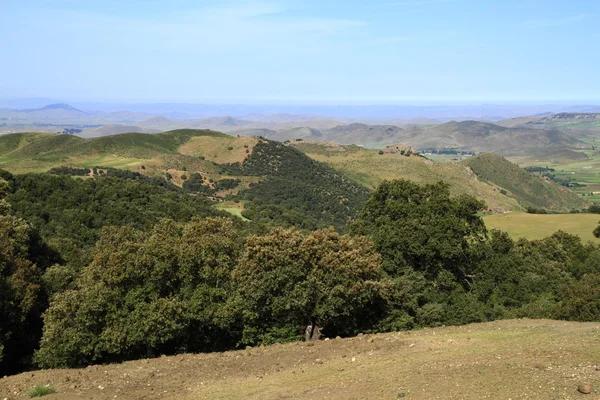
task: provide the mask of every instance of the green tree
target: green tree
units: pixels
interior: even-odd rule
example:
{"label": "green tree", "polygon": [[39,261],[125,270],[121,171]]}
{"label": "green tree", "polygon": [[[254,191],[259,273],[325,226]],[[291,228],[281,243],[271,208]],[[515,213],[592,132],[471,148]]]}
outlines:
{"label": "green tree", "polygon": [[381,293],[385,286],[381,281],[380,258],[371,242],[362,237],[341,236],[332,229],[316,231],[306,236],[297,231],[279,228],[264,236],[250,236],[247,240],[244,253],[233,274],[236,296],[235,304],[240,311],[244,325],[243,343],[267,343],[284,340],[295,340],[304,335],[306,339],[318,339],[322,330],[329,336],[352,334],[364,326],[368,326],[381,301]]}
{"label": "green tree", "polygon": [[[44,253],[44,247],[30,225],[25,221],[10,214],[11,208],[4,198],[8,183],[0,177],[0,374],[16,372],[28,365],[30,356],[37,345],[41,332],[41,314],[46,304],[41,278],[45,266],[42,259],[52,257]],[[41,264],[35,264],[40,256]]]}
{"label": "green tree", "polygon": [[44,334],[35,359],[41,367],[58,367],[84,365],[88,363],[136,358],[159,353],[173,353],[183,350],[195,351],[216,350],[226,347],[233,341],[224,324],[222,309],[229,293],[230,277],[240,246],[233,224],[229,219],[216,218],[203,220],[195,219],[183,225],[170,220],[163,220],[150,231],[145,233],[129,227],[108,227],[104,229],[94,251],[92,263],[86,267],[75,283],[75,288],[55,295],[45,316]]}
{"label": "green tree", "polygon": [[473,260],[473,244],[486,240],[486,229],[482,220],[476,213],[485,208],[484,203],[470,196],[465,195],[450,198],[449,185],[442,182],[422,186],[406,180],[385,181],[374,191],[351,228],[353,234],[364,235],[372,239],[382,256],[384,269],[392,276],[399,276],[410,268],[423,273],[429,279],[434,279],[443,270],[451,271],[459,280],[463,278]]}

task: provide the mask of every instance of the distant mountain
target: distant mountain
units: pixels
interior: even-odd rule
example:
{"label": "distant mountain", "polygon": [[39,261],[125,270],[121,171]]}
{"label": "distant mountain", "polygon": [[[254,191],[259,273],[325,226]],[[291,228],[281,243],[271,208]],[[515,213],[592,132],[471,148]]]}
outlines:
{"label": "distant mountain", "polygon": [[564,112],[560,113],[546,113],[538,115],[526,117],[513,118],[497,122],[498,124],[507,127],[530,127],[539,128],[554,127],[581,128],[587,128],[596,126],[600,129],[600,112],[591,112],[587,113],[579,112]]}
{"label": "distant mountain", "polygon": [[582,143],[579,140],[559,129],[543,130],[519,127],[511,128],[503,127],[495,124],[472,121],[463,121],[461,122],[451,122],[440,125],[414,129],[406,137],[405,142],[414,147],[421,148],[438,148],[442,147],[462,149],[477,152],[492,152],[503,155],[525,155],[543,152],[549,149],[574,147]]}
{"label": "distant mountain", "polygon": [[600,113],[559,113],[554,115],[545,116],[539,120],[542,122],[559,121],[600,121]]}
{"label": "distant mountain", "polygon": [[402,127],[391,125],[370,125],[358,123],[342,125],[326,130],[320,130],[305,128],[285,129],[270,133],[269,138],[281,141],[299,139],[315,141],[333,142],[341,144],[356,144],[371,147],[383,147],[400,142],[418,149],[440,149],[449,148],[477,152],[493,152],[504,155],[526,155],[535,154],[559,148],[563,149],[575,147],[581,144],[579,140],[559,129],[549,129],[545,130],[521,127],[506,127],[486,122],[472,121],[452,121],[443,124],[424,126],[411,125]]}
{"label": "distant mountain", "polygon": [[103,125],[96,128],[92,128],[84,129],[78,136],[85,138],[91,138],[107,136],[115,135],[134,132],[139,133],[158,133],[162,131],[144,128],[138,126],[132,125]]}
{"label": "distant mountain", "polygon": [[86,114],[88,114],[67,104],[50,104],[41,108],[33,109],[27,109],[17,110],[15,111],[21,112],[28,113],[44,111],[53,110],[64,110],[69,111]]}
{"label": "distant mountain", "polygon": [[78,120],[91,117],[86,113],[67,104],[51,104],[41,108],[33,109],[12,110],[8,109],[0,110],[0,119],[4,120],[8,120],[12,122],[35,123],[47,122],[51,121],[57,123],[69,120]]}

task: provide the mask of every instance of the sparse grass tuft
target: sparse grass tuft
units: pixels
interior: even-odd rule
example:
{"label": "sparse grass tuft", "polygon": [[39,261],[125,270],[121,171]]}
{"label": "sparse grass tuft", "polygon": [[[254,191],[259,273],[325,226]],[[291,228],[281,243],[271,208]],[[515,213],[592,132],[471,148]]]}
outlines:
{"label": "sparse grass tuft", "polygon": [[28,393],[30,398],[41,397],[47,395],[56,393],[56,389],[49,385],[43,385],[39,384],[36,386]]}

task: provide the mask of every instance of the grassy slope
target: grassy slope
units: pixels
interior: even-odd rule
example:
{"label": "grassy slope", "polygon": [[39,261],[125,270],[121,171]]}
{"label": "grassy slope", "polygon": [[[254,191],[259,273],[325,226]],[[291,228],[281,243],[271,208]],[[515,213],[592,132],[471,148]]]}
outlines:
{"label": "grassy slope", "polygon": [[399,179],[408,179],[420,183],[431,183],[443,180],[450,183],[452,195],[458,195],[464,193],[470,194],[485,200],[489,208],[500,208],[506,210],[520,210],[521,208],[514,199],[503,195],[499,192],[499,188],[479,181],[475,175],[466,167],[458,163],[437,163],[415,156],[408,157],[398,154],[380,154],[376,151],[362,148],[357,146],[342,146],[330,144],[296,142],[294,146],[303,151],[312,158],[327,163],[352,178],[370,188],[375,188],[382,180]]}
{"label": "grassy slope", "polygon": [[[74,136],[64,135],[27,133],[0,136],[0,167],[16,173],[45,171],[58,165],[81,167],[90,167],[99,165],[141,171],[143,165],[148,175],[160,175],[167,171],[174,177],[174,182],[181,182],[181,175],[195,171],[217,180],[226,177],[214,163],[242,162],[256,145],[257,139],[244,137],[238,138],[214,131],[184,129],[157,134],[130,133],[86,140]],[[522,210],[521,206],[533,206],[564,211],[585,206],[584,201],[568,190],[527,173],[500,157],[487,155],[472,158],[464,163],[436,163],[414,156],[408,157],[398,154],[382,154],[356,146],[345,146],[296,142],[294,146],[316,160],[327,163],[368,188],[374,188],[384,179],[404,178],[423,183],[428,183],[444,180],[450,183],[453,194],[467,193],[485,200],[489,208],[513,211]],[[500,187],[508,190],[514,198],[500,194]],[[469,168],[477,172],[476,177]]]}
{"label": "grassy slope", "polygon": [[488,229],[498,229],[507,232],[512,238],[540,239],[549,236],[559,229],[579,236],[585,241],[592,241],[599,244],[600,239],[595,238],[592,233],[600,220],[600,215],[594,214],[550,214],[542,215],[538,214],[516,213],[510,213],[496,215],[484,216],[484,220]]}
{"label": "grassy slope", "polygon": [[461,162],[466,166],[470,167],[480,179],[504,188],[525,207],[531,206],[537,208],[542,208],[560,211],[568,211],[573,208],[580,209],[587,206],[585,201],[570,190],[537,175],[531,174],[502,157],[490,153],[486,153]]}
{"label": "grassy slope", "polygon": [[600,373],[595,369],[600,355],[597,344],[600,324],[524,319],[367,336],[318,342],[309,348],[301,342],[213,354],[189,354],[86,368],[81,370],[48,370],[31,372],[0,379],[0,393],[15,400],[28,398],[27,392],[37,384],[51,384],[59,392],[45,399],[126,399],[149,398],[182,399],[341,399],[462,399],[466,400],[495,399],[573,399],[596,398],[577,393],[577,385],[584,382],[592,384],[596,393],[600,386]]}
{"label": "grassy slope", "polygon": [[0,168],[6,169],[14,173],[41,172],[60,165],[65,165],[77,167],[108,166],[133,170],[138,170],[142,165],[156,167],[157,173],[166,170],[181,170],[190,168],[196,171],[215,174],[215,169],[210,161],[201,161],[198,157],[179,153],[179,148],[195,138],[200,138],[229,140],[231,137],[222,133],[204,130],[195,130],[183,129],[154,135],[135,133],[131,133],[85,140],[74,136],[36,133],[15,134],[0,136]]}

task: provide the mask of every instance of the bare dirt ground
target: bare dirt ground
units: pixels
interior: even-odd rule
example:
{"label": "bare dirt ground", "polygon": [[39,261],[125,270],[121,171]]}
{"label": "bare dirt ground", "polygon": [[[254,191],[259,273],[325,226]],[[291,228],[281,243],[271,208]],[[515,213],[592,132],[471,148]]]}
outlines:
{"label": "bare dirt ground", "polygon": [[[583,323],[525,319],[403,332],[361,336],[345,339],[332,339],[311,344],[294,343],[212,354],[189,354],[108,365],[93,366],[81,369],[36,371],[0,379],[0,399],[27,399],[29,390],[39,384],[50,384],[57,390],[56,394],[45,396],[44,399],[347,399],[580,399],[599,399],[600,392],[600,336],[600,323]],[[588,382],[594,388],[591,394],[578,393],[577,385]]]}

